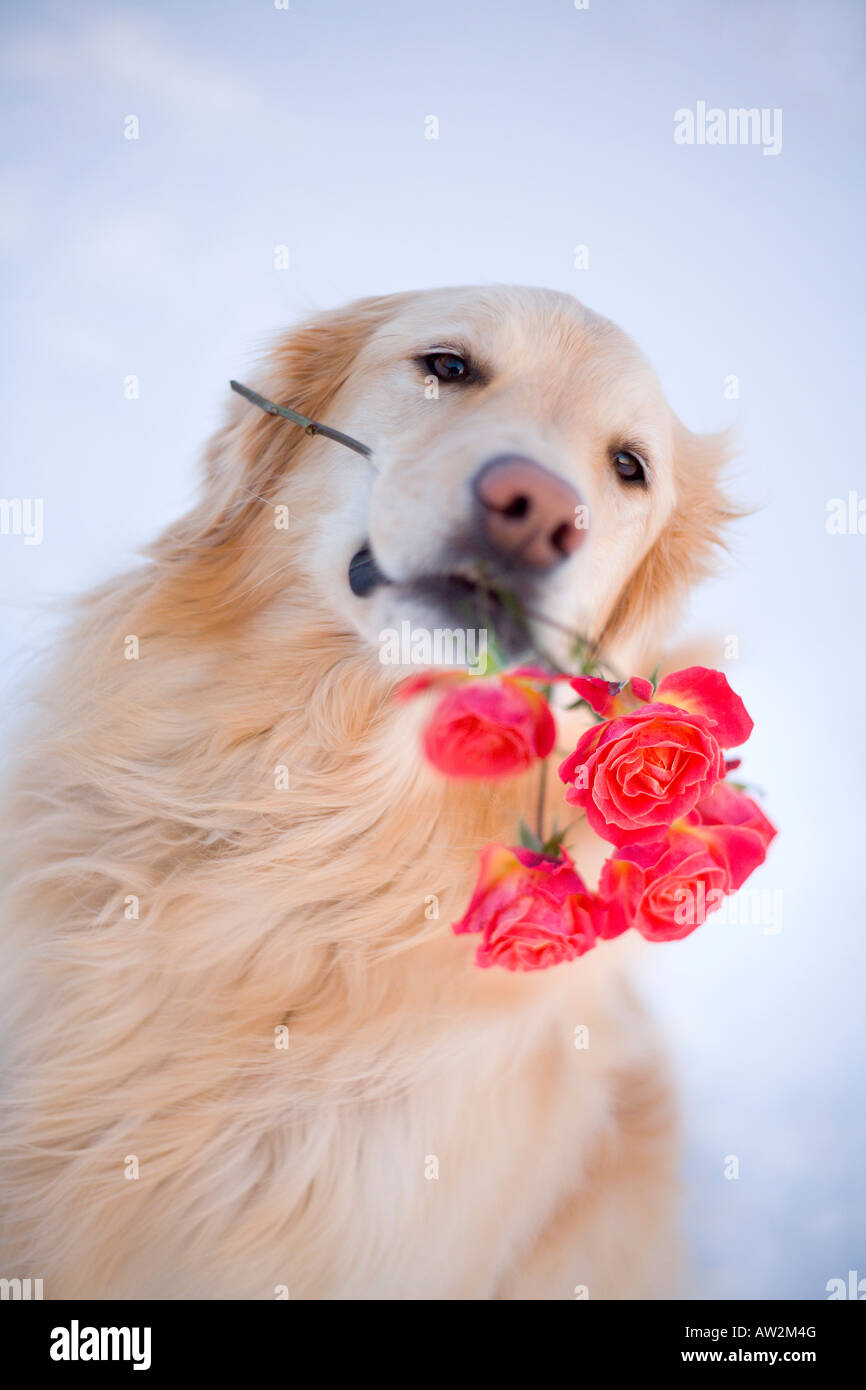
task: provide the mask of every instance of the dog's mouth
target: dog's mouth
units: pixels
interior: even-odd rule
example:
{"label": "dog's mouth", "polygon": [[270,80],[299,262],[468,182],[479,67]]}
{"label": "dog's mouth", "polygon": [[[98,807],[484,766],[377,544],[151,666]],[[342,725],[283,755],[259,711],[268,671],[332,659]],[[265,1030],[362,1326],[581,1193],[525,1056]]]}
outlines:
{"label": "dog's mouth", "polygon": [[398,606],[405,601],[410,620],[419,605],[439,611],[448,621],[491,630],[502,651],[510,657],[517,658],[527,653],[531,646],[521,598],[495,575],[469,564],[399,582],[390,579],[380,567],[369,544],[365,544],[351,558],[348,573],[349,586],[356,597],[369,598],[379,589],[386,588],[392,591]]}
{"label": "dog's mouth", "polygon": [[381,587],[391,588],[409,596],[469,603],[477,610],[486,610],[501,617],[507,610],[516,614],[520,606],[516,596],[510,593],[493,577],[487,577],[469,567],[425,575],[399,583],[392,580],[382,571],[369,545],[365,544],[350,560],[348,575],[351,590],[357,597],[368,597]]}

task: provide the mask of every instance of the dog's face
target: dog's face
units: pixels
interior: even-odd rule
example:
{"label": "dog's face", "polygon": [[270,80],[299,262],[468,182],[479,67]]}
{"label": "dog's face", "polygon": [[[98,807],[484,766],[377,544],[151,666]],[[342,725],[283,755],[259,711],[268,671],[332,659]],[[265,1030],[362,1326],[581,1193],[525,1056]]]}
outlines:
{"label": "dog's face", "polygon": [[[568,648],[567,633],[598,637],[609,620],[657,603],[699,571],[725,509],[713,477],[722,458],[716,441],[698,441],[678,423],[646,361],[626,334],[565,295],[536,290],[495,288],[425,292],[366,302],[322,319],[285,340],[263,387],[278,401],[300,408],[369,445],[369,462],[336,443],[301,441],[292,470],[314,474],[320,512],[310,526],[309,566],[326,605],[375,649],[389,629],[492,629],[509,657]],[[280,423],[283,439],[297,427]]]}

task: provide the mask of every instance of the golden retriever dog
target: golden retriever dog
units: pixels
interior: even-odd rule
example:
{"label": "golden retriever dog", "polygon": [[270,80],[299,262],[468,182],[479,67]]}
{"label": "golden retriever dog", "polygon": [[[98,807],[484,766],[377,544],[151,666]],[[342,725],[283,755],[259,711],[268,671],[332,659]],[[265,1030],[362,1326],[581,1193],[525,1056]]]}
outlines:
{"label": "golden retriever dog", "polygon": [[[475,968],[472,939],[451,933],[473,890],[479,848],[490,839],[514,844],[519,815],[533,820],[539,771],[491,784],[447,781],[424,763],[417,741],[430,701],[393,698],[408,667],[379,659],[385,629],[455,627],[469,606],[483,624],[495,598],[485,575],[498,574],[531,615],[522,633],[501,610],[500,643],[514,661],[533,648],[565,660],[572,631],[604,643],[622,668],[651,670],[678,600],[707,569],[730,509],[719,486],[724,440],[692,435],[672,413],[646,360],[621,330],[560,292],[478,287],[371,298],[317,317],[279,340],[252,384],[266,396],[362,440],[369,459],[231,395],[227,421],[208,447],[202,500],[151,548],[146,564],[89,596],[51,663],[6,795],[1,1274],[43,1279],[45,1298],[545,1299],[667,1297],[676,1281],[676,1135],[665,1063],[627,977],[632,945],[623,937],[570,964],[529,974]],[[586,829],[568,844],[590,883],[605,850]]]}

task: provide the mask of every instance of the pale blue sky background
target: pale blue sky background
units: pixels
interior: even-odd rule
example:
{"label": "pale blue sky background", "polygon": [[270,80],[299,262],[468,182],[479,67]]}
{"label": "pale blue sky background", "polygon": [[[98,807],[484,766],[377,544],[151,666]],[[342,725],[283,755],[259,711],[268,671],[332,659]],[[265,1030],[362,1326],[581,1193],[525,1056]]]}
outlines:
{"label": "pale blue sky background", "polygon": [[[596,0],[582,13],[568,0],[490,0],[458,7],[393,1],[293,0],[287,12],[263,0],[3,5],[2,291],[8,317],[0,373],[3,431],[0,495],[44,498],[45,536],[41,547],[0,535],[0,652],[11,658],[34,647],[47,630],[44,605],[114,573],[194,496],[197,454],[225,404],[227,378],[244,375],[261,340],[307,311],[362,294],[441,284],[505,281],[550,285],[574,293],[633,333],[658,368],[672,403],[692,429],[739,426],[738,493],[761,510],[739,527],[729,571],[695,598],[690,626],[740,638],[741,658],[725,667],[757,720],[744,774],[764,787],[782,834],[756,884],[783,895],[783,931],[711,923],[686,942],[647,954],[646,983],[673,1043],[686,1099],[691,1295],[822,1298],[827,1279],[866,1269],[863,1087],[864,873],[863,830],[864,536],[826,534],[826,502],[856,489],[864,497],[863,282],[864,7],[851,4]],[[769,158],[757,147],[680,147],[673,142],[674,110],[697,103],[782,108],[782,153]],[[140,400],[124,400],[124,377],[140,376]],[[140,140],[124,140],[124,117],[139,117]],[[739,1180],[722,1177],[727,1154],[740,1157]],[[289,269],[274,269],[274,246],[289,246]],[[425,116],[439,117],[439,141],[424,139]],[[575,245],[589,247],[589,269],[573,268]],[[724,399],[727,375],[740,378],[740,400]]]}

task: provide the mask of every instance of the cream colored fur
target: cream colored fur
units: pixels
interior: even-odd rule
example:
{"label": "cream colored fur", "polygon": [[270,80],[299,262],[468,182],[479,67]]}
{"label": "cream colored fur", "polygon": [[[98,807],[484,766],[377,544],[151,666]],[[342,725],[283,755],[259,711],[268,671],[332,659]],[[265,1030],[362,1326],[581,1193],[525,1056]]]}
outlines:
{"label": "cream colored fur", "polygon": [[[663,1059],[624,974],[632,942],[607,943],[572,965],[533,975],[475,969],[472,940],[449,931],[471,894],[479,845],[492,837],[513,843],[518,814],[532,815],[536,775],[487,786],[447,784],[423,766],[415,747],[424,705],[396,706],[390,694],[399,671],[380,665],[362,605],[345,588],[345,562],[367,521],[396,566],[412,547],[412,504],[430,510],[424,462],[448,420],[452,474],[438,473],[439,519],[459,510],[459,474],[503,418],[521,437],[540,431],[566,468],[577,457],[602,533],[630,535],[627,561],[591,555],[580,588],[593,593],[591,613],[561,588],[554,603],[581,623],[656,650],[656,621],[702,570],[726,506],[714,483],[722,448],[687,436],[646,376],[665,455],[662,501],[636,524],[604,516],[607,480],[590,446],[568,431],[638,357],[623,335],[561,295],[489,289],[373,300],[321,318],[278,344],[257,384],[264,392],[362,437],[377,450],[391,508],[378,508],[364,461],[237,401],[210,450],[202,504],[161,538],[144,567],[88,598],[51,666],[7,796],[4,924],[5,1060],[0,1186],[4,1216],[0,1275],[43,1278],[46,1297],[275,1298],[494,1298],[653,1297],[670,1293],[676,1265],[675,1130]],[[383,365],[385,352],[459,310],[463,324],[546,376],[504,387],[480,425],[471,403],[420,424]],[[585,834],[574,854],[591,880],[605,849]],[[273,527],[273,504],[285,500],[293,517],[288,532]],[[574,1048],[576,1027],[589,1028],[589,1049]],[[136,636],[139,659],[125,660],[125,638]]]}

